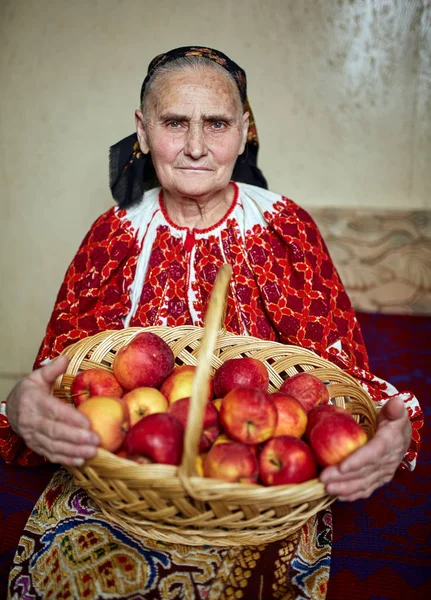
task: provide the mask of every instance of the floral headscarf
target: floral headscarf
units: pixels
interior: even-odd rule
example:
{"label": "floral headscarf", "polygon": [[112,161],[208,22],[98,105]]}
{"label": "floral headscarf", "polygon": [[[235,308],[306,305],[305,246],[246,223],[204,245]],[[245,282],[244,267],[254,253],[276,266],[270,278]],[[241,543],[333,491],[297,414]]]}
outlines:
{"label": "floral headscarf", "polygon": [[[222,52],[209,48],[194,46],[188,46],[171,50],[155,57],[149,64],[148,71],[141,88],[140,100],[141,105],[149,82],[160,67],[180,58],[193,56],[202,57],[215,62],[227,70],[237,85],[244,108],[250,115],[250,122],[245,153],[237,159],[232,176],[233,180],[258,186],[267,189],[267,183],[263,175],[257,166],[257,156],[259,145],[257,131],[252,111],[247,98],[247,84],[245,71]],[[145,191],[159,185],[150,154],[144,155],[139,148],[136,132],[110,147],[110,189],[114,198],[123,209],[140,202]]]}

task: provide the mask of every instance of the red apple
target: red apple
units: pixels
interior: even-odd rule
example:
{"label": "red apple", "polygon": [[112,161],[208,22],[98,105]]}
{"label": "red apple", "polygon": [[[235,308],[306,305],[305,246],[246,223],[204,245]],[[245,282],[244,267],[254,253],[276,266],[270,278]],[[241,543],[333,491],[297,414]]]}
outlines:
{"label": "red apple", "polygon": [[204,458],[205,460],[206,453],[202,453],[204,454],[199,454],[196,456],[195,463],[196,469],[198,476],[203,477],[204,477],[203,464]]}
{"label": "red apple", "polygon": [[154,388],[148,387],[139,387],[127,393],[123,396],[123,400],[127,405],[129,410],[131,427],[135,425],[140,419],[150,414],[166,412],[168,408],[168,402],[164,395],[161,392]]}
{"label": "red apple", "polygon": [[175,465],[180,464],[183,451],[183,447],[184,429],[180,422],[174,416],[167,413],[157,413],[146,416],[136,423],[130,430],[127,435],[125,442],[125,447],[128,457],[132,459],[139,457],[144,459],[149,459],[156,463]]}
{"label": "red apple", "polygon": [[91,424],[91,429],[99,435],[100,439],[99,447],[112,452],[116,452],[122,445],[129,427],[129,420],[128,409],[122,399],[106,397],[95,397],[89,399],[78,406],[77,409],[88,417]]}
{"label": "red apple", "polygon": [[343,414],[334,412],[319,421],[311,431],[310,444],[313,451],[319,464],[324,467],[337,464],[342,461],[353,452],[367,442],[367,436],[363,428],[348,414]]}
{"label": "red apple", "polygon": [[221,398],[217,398],[212,401],[213,404],[219,413],[221,407],[222,401],[222,399]]}
{"label": "red apple", "polygon": [[123,389],[113,374],[106,370],[98,368],[92,368],[80,372],[75,376],[70,389],[70,394],[76,407],[77,407],[91,397],[101,396],[114,397],[122,397],[123,393]]}
{"label": "red apple", "polygon": [[[192,365],[181,365],[183,366],[176,367],[168,378],[164,382],[160,389],[161,393],[165,396],[170,404],[182,398],[191,397],[193,383],[197,367]],[[213,399],[213,382],[210,378],[208,385],[208,400]]]}
{"label": "red apple", "polygon": [[294,484],[305,482],[317,476],[317,464],[312,452],[308,445],[303,441],[295,437],[287,435],[283,435],[269,440],[262,449],[259,455],[259,468],[260,478],[264,484],[269,486],[273,485]]}
{"label": "red apple", "polygon": [[311,431],[318,422],[323,418],[330,414],[337,413],[335,412],[342,413],[349,415],[349,413],[344,409],[335,405],[329,404],[324,404],[322,405],[318,405],[311,409],[307,416],[308,416],[307,427],[306,426],[305,437],[310,440]]}
{"label": "red apple", "polygon": [[302,372],[290,377],[284,381],[279,390],[280,392],[293,397],[300,402],[307,413],[315,406],[319,404],[327,404],[329,401],[329,393],[324,383],[319,379],[313,375],[307,372]]}
{"label": "red apple", "polygon": [[114,375],[123,387],[128,390],[131,390],[138,387],[153,387],[158,388],[171,373],[174,367],[174,356],[172,351],[168,344],[159,336],[150,332],[142,332],[137,335],[125,346],[119,349],[114,359],[113,366]]}
{"label": "red apple", "polygon": [[229,359],[220,366],[215,373],[214,378],[214,392],[217,397],[222,398],[229,392],[234,389],[248,387],[256,388],[266,392],[268,388],[269,378],[268,372],[265,365],[262,361],[248,357],[242,358]]}
{"label": "red apple", "polygon": [[229,436],[233,439],[251,445],[258,444],[268,439],[273,436],[277,425],[277,411],[275,403],[270,395],[256,388],[237,388],[228,393],[223,399],[220,411],[220,418],[224,429]]}
{"label": "red apple", "polygon": [[252,450],[244,444],[235,442],[229,443],[221,443],[212,447],[204,459],[203,464],[204,476],[207,477],[219,479],[230,482],[247,483],[256,483],[258,476],[258,465],[257,460]]}
{"label": "red apple", "polygon": [[[206,405],[205,409],[202,434],[199,443],[198,452],[203,452],[209,449],[219,434],[220,430],[219,415],[217,410],[209,400]],[[186,430],[187,423],[191,398],[183,398],[176,401],[169,407],[168,413],[173,415],[178,419]]]}
{"label": "red apple", "polygon": [[213,444],[213,446],[216,445],[226,443],[230,443],[235,442],[225,433],[221,433],[216,439]]}
{"label": "red apple", "polygon": [[[216,439],[213,444],[213,446],[220,444],[231,443],[235,442],[234,441],[234,440],[224,433],[221,433]],[[249,445],[248,443],[247,447],[251,450],[253,454],[257,457],[258,453],[258,446],[256,445]]]}
{"label": "red apple", "polygon": [[307,414],[299,401],[292,397],[278,392],[271,394],[271,395],[276,405],[278,416],[278,420],[276,429],[274,433],[274,437],[285,435],[291,435],[298,438],[301,438],[305,431],[307,424]]}

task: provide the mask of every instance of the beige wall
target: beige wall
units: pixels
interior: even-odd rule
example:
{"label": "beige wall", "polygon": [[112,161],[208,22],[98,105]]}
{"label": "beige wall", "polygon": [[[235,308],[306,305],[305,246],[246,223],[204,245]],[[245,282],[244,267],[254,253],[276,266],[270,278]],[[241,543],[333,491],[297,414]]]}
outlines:
{"label": "beige wall", "polygon": [[355,206],[379,208],[431,208],[431,2],[420,0],[199,0],[0,0],[0,70],[1,90],[0,133],[1,154],[0,295],[0,394],[4,394],[18,374],[30,369],[65,268],[93,219],[112,204],[107,183],[107,147],[133,131],[133,115],[147,63],[156,54],[176,46],[194,43],[221,48],[246,69],[249,77],[249,95],[258,124],[261,141],[260,163],[273,190],[289,195],[304,206]]}

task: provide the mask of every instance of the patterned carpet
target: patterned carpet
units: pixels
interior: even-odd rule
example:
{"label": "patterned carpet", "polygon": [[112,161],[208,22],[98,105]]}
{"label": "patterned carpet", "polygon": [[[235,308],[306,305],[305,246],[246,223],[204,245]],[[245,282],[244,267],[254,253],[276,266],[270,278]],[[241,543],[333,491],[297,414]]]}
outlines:
{"label": "patterned carpet", "polygon": [[334,542],[328,600],[385,599],[429,599],[431,595],[431,402],[430,394],[431,384],[431,317],[381,315],[360,313],[359,318],[369,353],[373,372],[391,382],[400,390],[411,390],[416,394],[425,412],[425,425],[422,431],[422,446],[415,472],[399,472],[391,483],[375,493],[370,499],[349,504],[337,503],[333,506],[334,530]]}
{"label": "patterned carpet", "polygon": [[[415,473],[400,472],[392,483],[377,491],[369,500],[346,504],[337,503],[333,506],[334,528],[334,542],[328,600],[379,600],[412,599],[419,600],[431,597],[431,443],[431,403],[429,393],[431,386],[431,344],[431,317],[398,316],[358,313],[370,356],[373,371],[403,390],[409,389],[417,395],[425,411],[426,421],[422,448]],[[6,597],[7,574],[21,532],[34,504],[51,477],[55,467],[51,466],[35,469],[16,468],[0,463],[0,520],[0,600]]]}

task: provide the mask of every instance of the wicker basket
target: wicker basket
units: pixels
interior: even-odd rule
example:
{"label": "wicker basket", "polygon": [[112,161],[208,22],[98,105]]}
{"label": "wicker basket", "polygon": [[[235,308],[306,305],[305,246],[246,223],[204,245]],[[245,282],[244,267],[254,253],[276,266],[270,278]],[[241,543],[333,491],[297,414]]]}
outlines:
{"label": "wicker basket", "polygon": [[301,484],[266,487],[259,485],[230,483],[197,476],[195,462],[206,400],[206,382],[211,373],[228,359],[245,356],[252,356],[266,363],[270,378],[270,392],[278,389],[285,378],[302,371],[312,371],[314,375],[327,382],[332,403],[347,408],[363,426],[370,438],[375,432],[377,419],[374,403],[356,380],[328,361],[305,349],[219,331],[231,270],[225,265],[219,272],[212,294],[204,329],[195,326],[133,328],[117,331],[106,331],[82,340],[64,350],[71,359],[67,371],[54,383],[53,394],[66,401],[73,378],[80,370],[96,367],[111,370],[116,351],[143,330],[150,331],[162,337],[172,348],[177,364],[198,365],[195,379],[182,463],[179,467],[157,464],[141,465],[99,449],[95,458],[87,461],[81,468],[67,467],[77,483],[98,505],[108,520],[120,525],[133,534],[172,543],[195,545],[209,544],[219,546],[254,545],[278,540],[300,528],[310,517],[331,504],[336,498],[327,495],[318,478]]}

